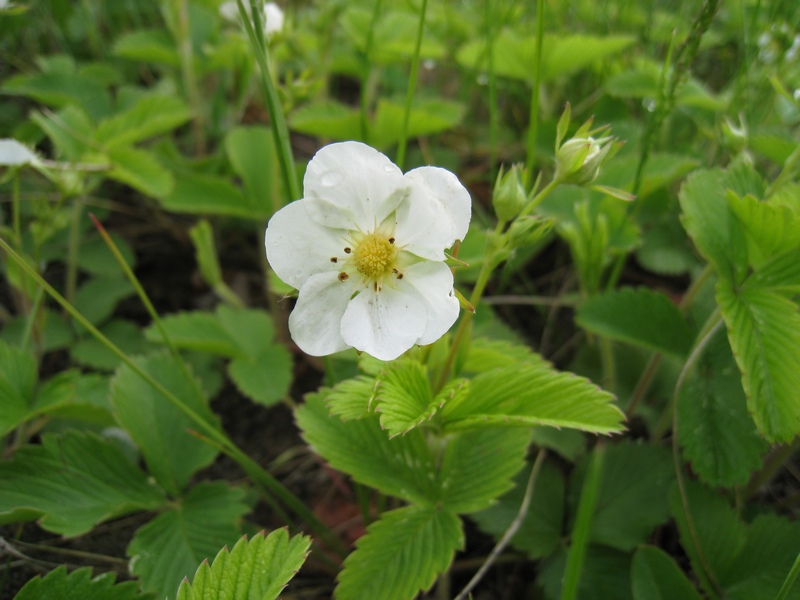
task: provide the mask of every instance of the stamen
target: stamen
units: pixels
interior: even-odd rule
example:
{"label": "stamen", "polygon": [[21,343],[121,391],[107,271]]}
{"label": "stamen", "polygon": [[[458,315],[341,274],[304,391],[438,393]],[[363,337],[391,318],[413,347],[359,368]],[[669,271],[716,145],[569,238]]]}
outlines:
{"label": "stamen", "polygon": [[352,251],[353,250],[349,247],[345,247],[344,250],[344,251],[346,254],[350,254]]}
{"label": "stamen", "polygon": [[338,258],[336,257],[331,257],[329,262],[336,263],[338,262]]}
{"label": "stamen", "polygon": [[338,275],[338,279],[343,282],[349,278],[349,276],[348,274],[344,272],[340,272]]}

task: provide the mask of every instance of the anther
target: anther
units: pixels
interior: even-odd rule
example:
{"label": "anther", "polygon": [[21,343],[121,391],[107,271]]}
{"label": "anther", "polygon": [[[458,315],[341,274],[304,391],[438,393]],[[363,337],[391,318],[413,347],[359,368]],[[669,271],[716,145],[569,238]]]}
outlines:
{"label": "anther", "polygon": [[338,262],[338,258],[336,257],[331,257],[329,262],[336,263]]}
{"label": "anther", "polygon": [[341,281],[344,281],[348,279],[349,277],[349,275],[348,274],[344,272],[340,272],[338,275],[338,279]]}
{"label": "anther", "polygon": [[349,247],[345,247],[344,250],[344,251],[346,254],[350,254],[352,251],[353,250]]}
{"label": "anther", "polygon": [[394,237],[390,237],[388,240],[388,241],[390,244],[394,244],[395,243],[395,239]]}

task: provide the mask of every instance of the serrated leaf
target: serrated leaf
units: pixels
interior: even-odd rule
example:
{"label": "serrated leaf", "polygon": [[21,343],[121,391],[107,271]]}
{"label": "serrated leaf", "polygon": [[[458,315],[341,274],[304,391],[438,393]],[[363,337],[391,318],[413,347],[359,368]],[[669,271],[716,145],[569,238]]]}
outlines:
{"label": "serrated leaf", "polygon": [[130,147],[124,146],[113,146],[106,149],[107,154],[114,166],[107,172],[107,176],[122,182],[149,196],[160,199],[168,196],[175,186],[174,176],[160,164],[153,154],[144,150]]}
{"label": "serrated leaf", "polygon": [[[239,350],[235,342],[214,313],[202,311],[175,313],[162,318],[162,324],[169,338],[177,348],[202,352],[228,357],[238,356]],[[160,331],[154,324],[145,330],[145,336],[149,341],[163,343]]]}
{"label": "serrated leaf", "polygon": [[386,429],[390,437],[405,433],[433,416],[439,406],[434,402],[426,367],[420,363],[412,360],[396,361],[379,376],[379,382],[376,411],[379,415],[381,426]]}
{"label": "serrated leaf", "polygon": [[126,552],[131,558],[130,571],[140,577],[142,588],[156,593],[159,598],[175,598],[180,582],[194,574],[201,563],[214,557],[223,546],[234,543],[238,536],[238,522],[249,509],[243,502],[245,492],[221,482],[197,484],[169,510],[162,513],[137,531]]}
{"label": "serrated leaf", "polygon": [[61,565],[43,577],[39,576],[31,579],[19,592],[13,600],[41,600],[47,598],[93,600],[154,600],[154,595],[138,593],[138,586],[136,582],[130,581],[115,584],[115,573],[105,573],[93,578],[91,569],[87,567],[79,568],[68,574],[65,566]]}
{"label": "serrated leaf", "polygon": [[731,213],[726,200],[726,190],[731,188],[730,176],[722,170],[700,170],[689,176],[682,186],[679,195],[683,224],[701,255],[709,261],[722,277],[738,283],[747,269],[747,249],[745,235],[737,218]]}
{"label": "serrated leaf", "polygon": [[117,304],[123,299],[135,293],[132,284],[120,274],[110,277],[97,277],[88,280],[79,287],[75,294],[73,305],[91,323],[96,325],[108,319],[112,314]]}
{"label": "serrated leaf", "polygon": [[[600,485],[591,524],[590,542],[625,551],[629,551],[645,541],[655,528],[668,519],[670,510],[667,497],[664,490],[669,488],[674,479],[674,469],[670,453],[666,448],[642,444],[624,442],[608,446],[606,451]],[[584,480],[589,458],[588,456],[573,473],[572,480],[576,501],[580,486],[580,482]]]}
{"label": "serrated leaf", "polygon": [[149,95],[143,97],[131,107],[102,121],[97,128],[95,136],[96,141],[102,145],[116,144],[131,145],[161,134],[169,132],[187,122],[191,117],[191,113],[187,105],[180,98],[173,96]]}
{"label": "serrated leaf", "polygon": [[796,248],[774,256],[759,267],[755,271],[747,280],[747,286],[788,294],[797,294],[800,290],[800,248]]}
{"label": "serrated leaf", "polygon": [[700,596],[681,569],[670,556],[658,548],[650,546],[641,546],[634,555],[631,572],[631,584],[634,600],[702,600]]}
{"label": "serrated leaf", "polygon": [[788,441],[800,431],[800,314],[795,304],[781,294],[758,288],[744,288],[737,293],[726,280],[719,280],[716,297],[727,326],[730,345],[742,375],[742,383],[747,399],[748,408],[760,432],[770,441]]}
{"label": "serrated leaf", "polygon": [[[112,381],[111,400],[118,420],[139,446],[152,474],[167,491],[175,495],[186,485],[193,474],[200,468],[209,464],[217,454],[216,450],[190,433],[200,427],[127,365],[123,365],[117,371]],[[135,359],[135,363],[184,403],[189,408],[213,427],[219,427],[217,418],[208,407],[208,401],[203,395],[196,380],[189,379],[184,371],[166,351]]]}
{"label": "serrated leaf", "polygon": [[678,402],[679,417],[678,421],[679,437],[685,459],[691,462],[693,471],[706,483],[714,487],[729,487],[747,482],[751,473],[759,468],[767,446],[757,433],[754,423],[748,413],[740,377],[726,340],[719,334],[709,345],[700,360],[698,370],[683,386]]}
{"label": "serrated leaf", "polygon": [[796,251],[800,250],[800,218],[788,207],[759,201],[754,197],[747,195],[740,198],[735,193],[727,194],[727,201],[732,212],[738,219],[746,235],[749,263],[756,269],[776,255],[792,250]]}
{"label": "serrated leaf", "polygon": [[420,591],[430,588],[437,576],[445,571],[451,563],[456,550],[461,548],[464,542],[460,519],[451,512],[424,507],[412,506],[383,513],[380,519],[369,527],[366,534],[358,540],[356,550],[346,559],[335,593],[336,598],[369,598],[373,600],[405,600],[413,597]]}
{"label": "serrated leaf", "polygon": [[242,180],[249,196],[252,200],[253,206],[259,206],[261,211],[265,214],[271,214],[275,208],[272,199],[276,194],[280,196],[280,190],[276,189],[279,178],[277,171],[276,154],[273,134],[267,127],[257,126],[253,127],[237,127],[228,132],[225,138],[225,146],[228,157],[235,172]]}
{"label": "serrated leaf", "polygon": [[443,426],[450,431],[478,428],[541,425],[572,428],[599,433],[609,433],[622,430],[622,413],[612,402],[614,397],[587,380],[572,373],[556,371],[545,364],[525,364],[501,368],[480,374],[471,380],[469,393],[446,403],[441,412]]}
{"label": "serrated leaf", "polygon": [[99,522],[139,510],[151,510],[162,506],[165,500],[162,492],[112,443],[93,434],[69,430],[61,435],[48,434],[43,437],[41,445],[21,447],[11,460],[0,463],[0,477],[3,482],[3,493],[0,497],[0,522],[7,523],[39,519],[42,528],[67,536],[76,536],[89,531]]}
{"label": "serrated leaf", "polygon": [[[564,478],[559,470],[545,463],[538,474],[528,511],[525,515],[519,529],[510,542],[513,547],[524,552],[533,559],[541,558],[550,554],[557,549],[563,536],[562,528],[564,508]],[[488,508],[479,512],[470,514],[470,518],[476,522],[481,530],[499,539],[506,531],[519,512],[526,489],[530,468],[525,468],[514,479],[515,486],[508,492],[499,498],[495,504]]]}
{"label": "serrated leaf", "polygon": [[170,192],[159,199],[164,208],[174,212],[194,214],[212,214],[238,217],[262,221],[269,215],[261,206],[254,204],[254,201],[226,179],[210,175],[203,175],[195,173],[184,173],[178,178]]}
{"label": "serrated leaf", "polygon": [[239,540],[230,552],[225,547],[218,553],[211,566],[205,561],[199,568],[191,585],[187,580],[182,581],[176,600],[222,600],[229,597],[238,600],[274,600],[302,565],[308,553],[310,538],[303,536],[290,537],[286,529],[278,529],[266,536],[260,531],[249,542],[245,536]]}
{"label": "serrated leaf", "polygon": [[371,377],[359,376],[355,378],[346,380],[333,387],[324,397],[332,415],[336,415],[344,421],[363,418],[374,411],[373,401],[377,395],[377,380]]}
{"label": "serrated leaf", "polygon": [[37,379],[37,362],[32,354],[11,346],[4,342],[0,341],[0,437],[4,436],[26,420],[32,400]]}
{"label": "serrated leaf", "polygon": [[521,363],[535,364],[543,366],[549,366],[548,362],[538,354],[534,353],[530,347],[504,340],[495,340],[476,336],[471,342],[468,355],[462,370],[471,373],[480,373],[497,368],[505,367],[512,363]]}
{"label": "serrated leaf", "polygon": [[[120,349],[129,356],[140,354],[146,351],[149,347],[142,334],[140,327],[132,322],[119,319],[115,319],[102,326],[99,330]],[[71,347],[70,352],[72,359],[81,364],[101,370],[110,371],[115,369],[121,362],[119,358],[94,337],[85,337]]]}
{"label": "serrated leaf", "polygon": [[685,320],[678,309],[664,294],[643,287],[639,288],[623,288],[595,295],[580,306],[576,316],[578,324],[589,331],[618,341],[622,341],[681,358],[685,357],[692,345],[693,337]]}
{"label": "serrated leaf", "polygon": [[[672,514],[678,526],[681,544],[689,557],[695,574],[708,594],[715,594],[713,586],[706,575],[703,564],[707,565],[716,580],[729,568],[733,560],[744,546],[746,532],[745,527],[725,498],[692,481],[685,481],[688,508],[697,538],[690,531],[678,487],[674,485],[670,495],[670,503]],[[701,561],[695,546],[695,538],[699,544],[703,559]]]}

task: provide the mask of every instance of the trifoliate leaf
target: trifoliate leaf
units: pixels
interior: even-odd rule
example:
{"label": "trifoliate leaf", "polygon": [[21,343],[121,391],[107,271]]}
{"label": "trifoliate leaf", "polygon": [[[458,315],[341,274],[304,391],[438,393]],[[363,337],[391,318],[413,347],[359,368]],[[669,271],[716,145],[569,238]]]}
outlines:
{"label": "trifoliate leaf", "polygon": [[336,598],[369,598],[373,600],[403,600],[414,597],[419,592],[430,588],[437,576],[445,571],[451,564],[455,551],[463,546],[463,535],[460,519],[451,512],[430,507],[410,506],[381,514],[380,519],[371,525],[364,536],[359,539],[356,549],[346,560],[335,593]]}
{"label": "trifoliate leaf", "polygon": [[745,287],[737,292],[726,280],[722,279],[717,284],[717,300],[727,326],[730,345],[742,375],[742,384],[747,397],[747,405],[760,432],[770,441],[788,441],[800,431],[800,332],[800,314],[795,304],[781,294],[756,287]]}
{"label": "trifoliate leaf", "polygon": [[[111,397],[118,421],[127,431],[140,448],[151,472],[158,482],[173,495],[177,495],[187,483],[196,470],[210,463],[216,455],[216,449],[190,433],[199,430],[200,425],[191,420],[165,396],[155,389],[126,364],[118,369],[112,382]],[[197,381],[189,377],[169,353],[160,352],[134,360],[137,366],[155,379],[209,425],[215,428],[219,427],[217,418],[211,411]]]}
{"label": "trifoliate leaf", "polygon": [[105,573],[93,578],[91,569],[87,567],[77,569],[68,574],[65,566],[60,566],[43,577],[39,576],[32,579],[19,591],[13,600],[41,600],[47,598],[69,600],[73,599],[88,600],[154,600],[154,595],[138,593],[138,583],[131,581],[115,584],[115,575],[111,573]]}
{"label": "trifoliate leaf", "polygon": [[685,320],[676,306],[664,294],[644,288],[623,288],[593,296],[579,307],[576,318],[579,325],[591,332],[616,340],[634,344],[659,352],[667,353],[680,358],[685,357],[692,345],[693,337]]}
{"label": "trifoliate leaf", "polygon": [[75,536],[85,533],[102,521],[139,510],[150,510],[160,507],[164,502],[163,493],[112,443],[96,435],[70,430],[62,435],[44,435],[41,445],[23,447],[16,452],[13,459],[0,463],[0,478],[3,482],[3,492],[0,496],[0,523],[7,523],[38,519],[42,528],[67,536]]}
{"label": "trifoliate leaf", "polygon": [[433,416],[439,407],[434,402],[426,368],[416,360],[396,361],[379,376],[379,387],[376,410],[379,414],[381,426],[386,429],[390,437],[405,433]]}
{"label": "trifoliate leaf", "polygon": [[557,371],[545,364],[524,364],[495,369],[478,375],[471,380],[469,393],[447,402],[442,409],[443,425],[448,431],[515,425],[525,427],[536,425],[573,428],[600,433],[609,433],[622,430],[622,413],[612,402],[613,396],[597,387],[587,380],[570,373]]}
{"label": "trifoliate leaf", "polygon": [[326,401],[332,415],[336,415],[344,421],[361,418],[373,413],[375,408],[374,401],[377,395],[377,381],[369,377],[359,376],[355,378],[346,380],[338,384],[326,394]]}
{"label": "trifoliate leaf", "polygon": [[631,572],[631,584],[634,600],[701,600],[701,597],[684,573],[671,557],[658,548],[651,546],[641,546],[634,555]]}
{"label": "trifoliate leaf", "polygon": [[140,577],[142,589],[156,593],[159,598],[174,599],[181,581],[193,575],[203,561],[211,560],[223,546],[234,543],[239,536],[238,522],[250,508],[243,503],[244,492],[221,482],[197,484],[169,510],[162,513],[137,531],[126,552],[131,558],[130,571]]}
{"label": "trifoliate leaf", "polygon": [[[534,559],[546,556],[553,552],[559,545],[563,536],[562,530],[564,506],[564,479],[559,470],[545,463],[538,475],[528,510],[517,533],[511,538],[511,545]],[[530,468],[525,468],[514,479],[514,487],[500,498],[492,507],[469,515],[476,522],[481,530],[499,539],[506,531],[519,512],[526,489]]]}
{"label": "trifoliate leaf", "polygon": [[696,372],[683,386],[678,403],[678,415],[679,439],[683,449],[684,457],[692,464],[692,468],[704,482],[714,487],[729,487],[747,482],[751,473],[759,468],[767,446],[757,432],[752,419],[748,413],[740,376],[724,335],[718,334],[709,345],[701,358]]}
{"label": "trifoliate leaf", "polygon": [[205,560],[198,569],[191,584],[186,578],[181,584],[176,600],[223,600],[229,598],[239,600],[274,600],[302,565],[308,553],[310,538],[303,536],[290,537],[285,529],[279,529],[266,536],[261,531],[248,541],[246,537],[239,540],[229,553],[227,546],[219,552],[211,565]]}

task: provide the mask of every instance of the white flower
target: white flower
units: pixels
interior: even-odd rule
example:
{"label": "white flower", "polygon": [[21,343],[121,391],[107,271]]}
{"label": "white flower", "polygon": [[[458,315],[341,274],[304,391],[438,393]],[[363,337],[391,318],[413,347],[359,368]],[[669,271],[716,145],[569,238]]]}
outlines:
{"label": "white flower", "polygon": [[[281,8],[275,2],[268,2],[263,7],[263,30],[267,38],[282,31],[284,22],[284,14]],[[219,7],[219,12],[222,17],[228,21],[238,23],[240,18],[240,15],[237,2],[231,0],[222,3]],[[244,0],[244,5],[249,15],[249,0]]]}
{"label": "white flower", "polygon": [[298,300],[288,322],[293,340],[308,354],[322,356],[353,347],[382,360],[392,360],[416,344],[430,344],[442,336],[458,318],[459,302],[454,294],[452,273],[446,264],[444,251],[467,234],[471,210],[470,196],[452,172],[436,167],[421,167],[404,174],[382,153],[358,142],[343,142],[323,147],[309,163],[304,180],[304,198],[288,205],[272,216],[266,231],[265,241],[268,260],[280,279],[299,290]]}

